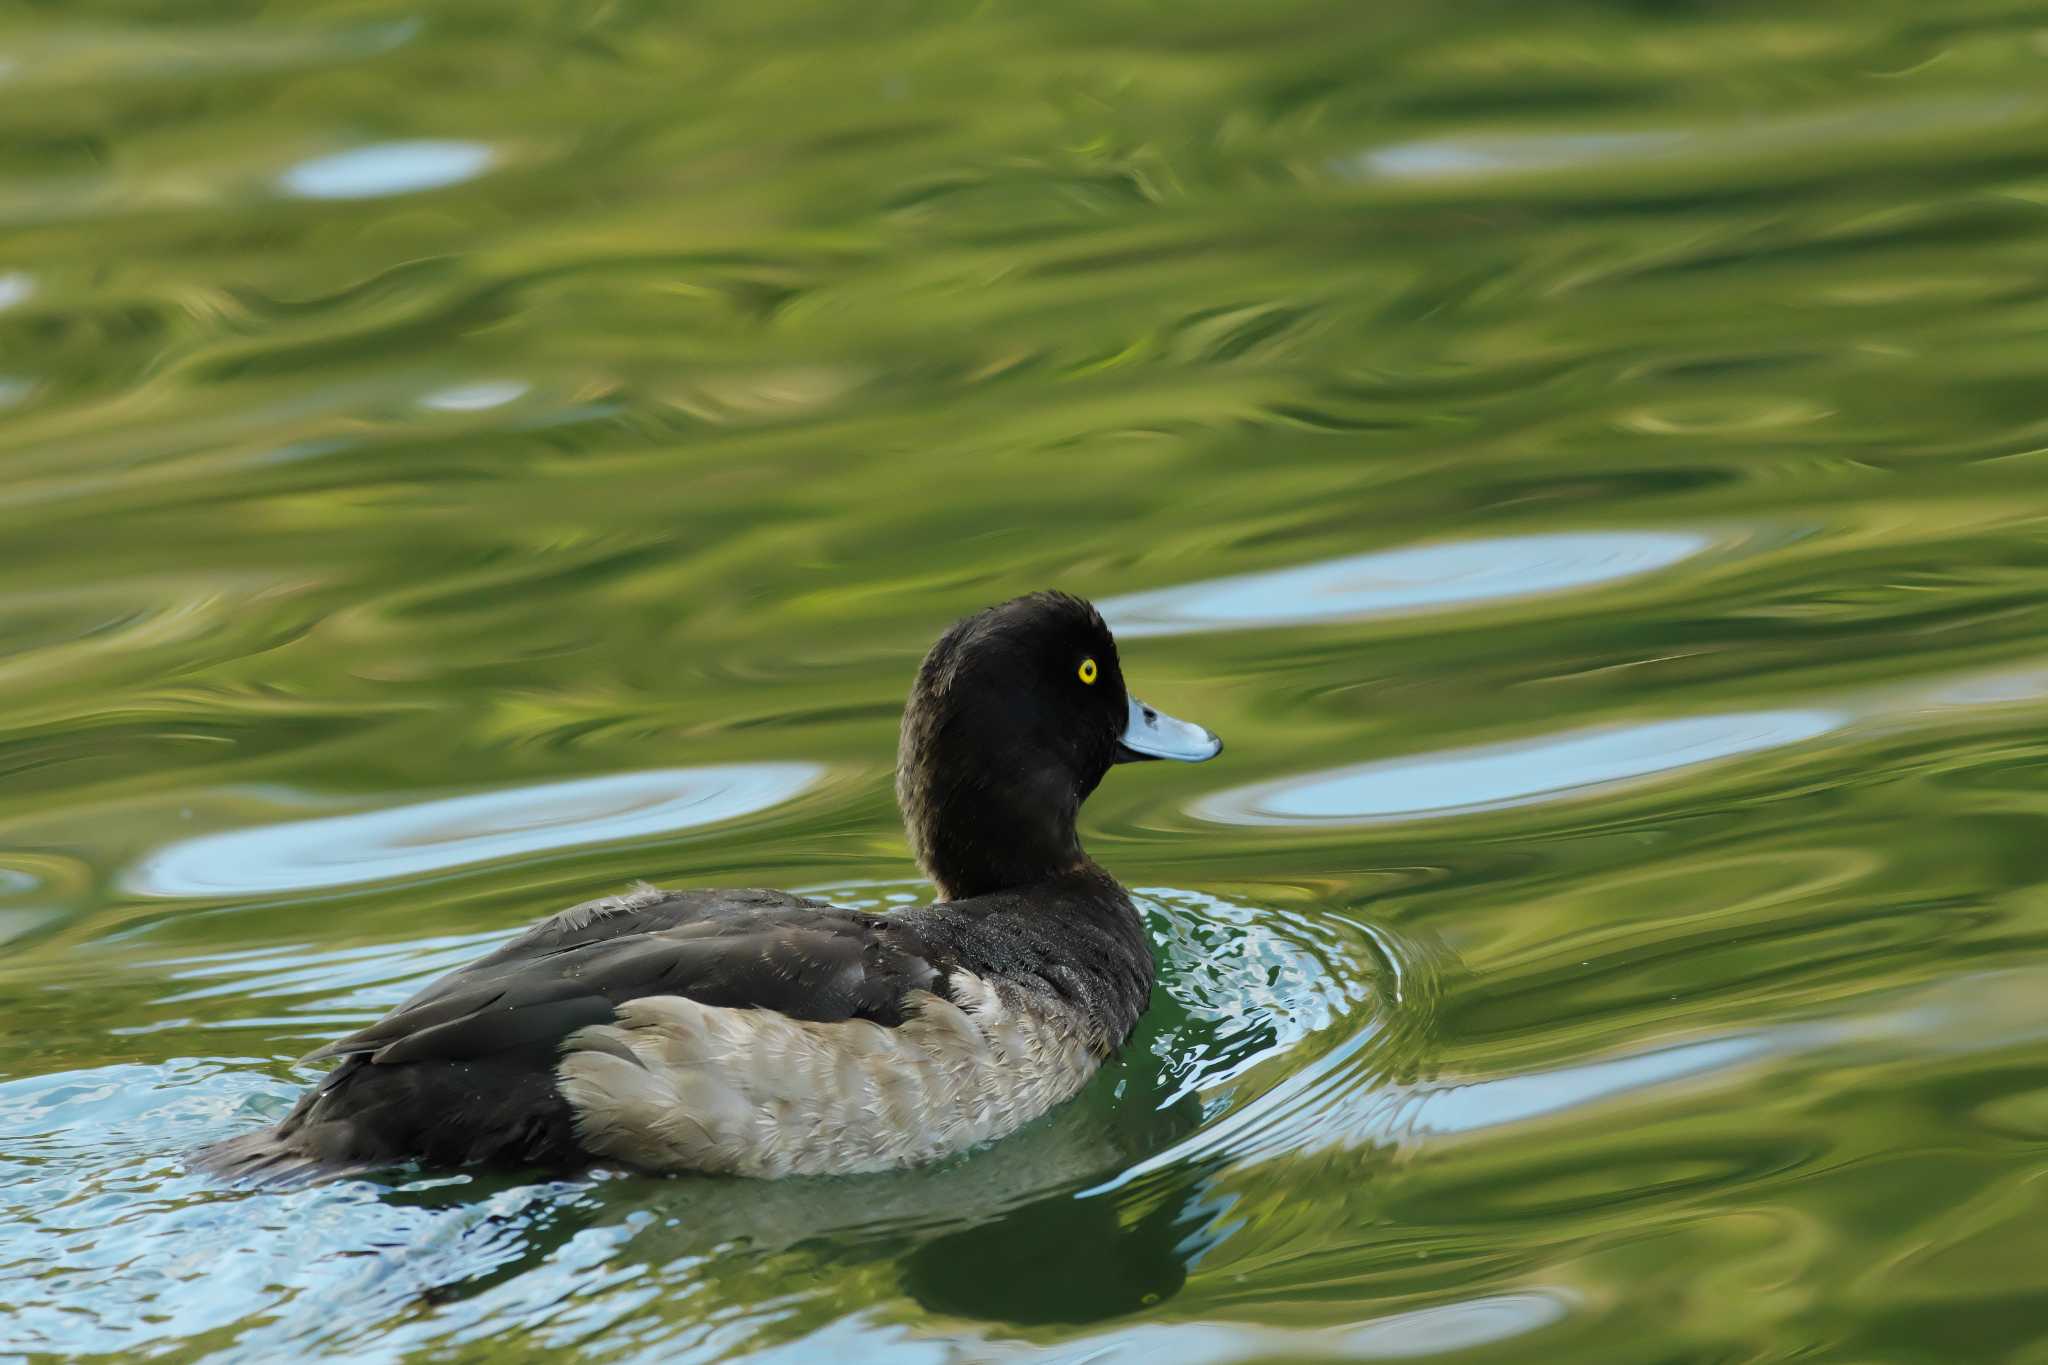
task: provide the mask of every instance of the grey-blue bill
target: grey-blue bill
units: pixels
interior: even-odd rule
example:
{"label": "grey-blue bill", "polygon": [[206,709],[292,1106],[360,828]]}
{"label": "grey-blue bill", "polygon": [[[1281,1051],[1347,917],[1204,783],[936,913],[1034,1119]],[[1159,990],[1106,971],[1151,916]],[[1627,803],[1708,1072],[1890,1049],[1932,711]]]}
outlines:
{"label": "grey-blue bill", "polygon": [[1174,718],[1132,697],[1128,700],[1128,720],[1117,751],[1117,762],[1168,759],[1185,762],[1202,762],[1214,757],[1222,751],[1222,740],[1205,727]]}

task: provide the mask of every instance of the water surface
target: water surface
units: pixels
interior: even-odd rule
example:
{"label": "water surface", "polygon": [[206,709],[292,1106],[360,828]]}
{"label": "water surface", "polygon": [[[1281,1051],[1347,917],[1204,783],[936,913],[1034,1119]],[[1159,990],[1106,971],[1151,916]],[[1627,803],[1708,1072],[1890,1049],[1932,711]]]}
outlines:
{"label": "water surface", "polygon": [[[2038,1361],[2048,1359],[2048,745],[2048,7],[2027,3],[1630,6],[528,4],[114,5],[85,1],[0,14],[0,1232],[0,1357],[95,1360],[1309,1359]],[[550,910],[631,884],[777,885],[880,908],[924,900],[889,794],[898,708],[923,647],[959,613],[1046,584],[1102,600],[1142,696],[1227,738],[1217,764],[1118,769],[1085,809],[1085,838],[1144,904],[1163,978],[1140,1035],[1078,1101],[1008,1141],[923,1172],[792,1184],[412,1172],[285,1193],[221,1189],[185,1171],[191,1147],[279,1116],[317,1071],[294,1060]]]}

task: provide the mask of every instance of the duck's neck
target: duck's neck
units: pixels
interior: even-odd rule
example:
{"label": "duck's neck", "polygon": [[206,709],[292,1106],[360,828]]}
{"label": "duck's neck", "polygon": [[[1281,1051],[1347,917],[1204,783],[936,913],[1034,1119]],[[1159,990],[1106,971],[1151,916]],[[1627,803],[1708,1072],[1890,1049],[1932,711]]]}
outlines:
{"label": "duck's neck", "polygon": [[944,900],[957,900],[1039,884],[1085,864],[1086,856],[1074,827],[1081,797],[1070,784],[1024,772],[1000,780],[945,779],[928,765],[905,764],[898,774],[898,794],[912,851]]}

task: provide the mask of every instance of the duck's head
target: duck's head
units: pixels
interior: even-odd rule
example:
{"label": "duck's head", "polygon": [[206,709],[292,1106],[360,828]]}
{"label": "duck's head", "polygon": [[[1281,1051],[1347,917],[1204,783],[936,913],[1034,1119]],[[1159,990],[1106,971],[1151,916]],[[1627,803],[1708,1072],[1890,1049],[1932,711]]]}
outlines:
{"label": "duck's head", "polygon": [[942,636],[925,657],[904,714],[896,787],[913,852],[945,900],[1038,883],[1075,867],[1084,860],[1075,827],[1079,807],[1114,763],[1142,759],[1207,760],[1221,751],[1221,741],[1210,731],[1157,712],[1127,692],[1114,639],[1093,605],[1065,593],[1047,592],[1021,597],[965,618]]}

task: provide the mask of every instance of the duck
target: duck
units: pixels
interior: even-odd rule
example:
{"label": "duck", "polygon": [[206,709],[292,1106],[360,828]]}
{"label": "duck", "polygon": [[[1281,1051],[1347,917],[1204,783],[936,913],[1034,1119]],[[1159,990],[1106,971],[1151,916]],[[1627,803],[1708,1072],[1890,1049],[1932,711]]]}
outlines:
{"label": "duck", "polygon": [[1081,847],[1079,809],[1114,765],[1141,760],[1208,761],[1223,747],[1208,728],[1174,718],[1129,694],[1111,628],[1086,598],[1047,590],[994,605],[954,623],[921,660],[902,716],[895,789],[911,852],[937,892],[930,903],[876,914],[770,889],[663,890],[646,884],[566,908],[425,988],[377,1021],[304,1058],[337,1062],[275,1125],[201,1148],[194,1168],[233,1180],[266,1183],[337,1177],[394,1167],[604,1169],[764,1178],[855,1174],[921,1166],[1000,1139],[1073,1098],[1128,1039],[1149,1004],[1156,972],[1148,933],[1130,894]]}

